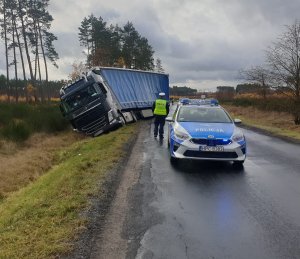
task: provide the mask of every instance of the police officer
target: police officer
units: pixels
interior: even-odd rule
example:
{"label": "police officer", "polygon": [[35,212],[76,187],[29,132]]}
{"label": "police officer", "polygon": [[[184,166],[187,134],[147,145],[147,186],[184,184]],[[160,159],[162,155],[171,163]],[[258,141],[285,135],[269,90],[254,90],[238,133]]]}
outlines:
{"label": "police officer", "polygon": [[160,94],[159,92],[159,97],[154,103],[152,109],[155,118],[154,121],[154,137],[156,138],[159,132],[159,136],[162,140],[164,133],[164,129],[165,119],[169,112],[169,104],[165,99],[165,93],[161,92]]}

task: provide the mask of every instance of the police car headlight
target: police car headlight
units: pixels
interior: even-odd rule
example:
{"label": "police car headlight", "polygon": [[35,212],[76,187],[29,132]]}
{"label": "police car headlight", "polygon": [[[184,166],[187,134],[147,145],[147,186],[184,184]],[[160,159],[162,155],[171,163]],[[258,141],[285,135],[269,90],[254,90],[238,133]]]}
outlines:
{"label": "police car headlight", "polygon": [[235,133],[232,137],[232,139],[234,142],[238,142],[246,140],[245,139],[244,135],[240,132]]}
{"label": "police car headlight", "polygon": [[174,129],[174,133],[175,137],[182,140],[186,140],[190,138],[191,137],[187,134],[177,129]]}

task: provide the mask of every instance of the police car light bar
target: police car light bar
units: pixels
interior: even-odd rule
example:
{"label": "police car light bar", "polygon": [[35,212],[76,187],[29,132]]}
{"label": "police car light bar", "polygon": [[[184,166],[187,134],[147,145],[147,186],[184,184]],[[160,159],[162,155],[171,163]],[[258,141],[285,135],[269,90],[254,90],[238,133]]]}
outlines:
{"label": "police car light bar", "polygon": [[213,98],[209,99],[189,99],[189,103],[186,104],[193,105],[206,105],[217,106],[219,105],[218,100],[217,100]]}

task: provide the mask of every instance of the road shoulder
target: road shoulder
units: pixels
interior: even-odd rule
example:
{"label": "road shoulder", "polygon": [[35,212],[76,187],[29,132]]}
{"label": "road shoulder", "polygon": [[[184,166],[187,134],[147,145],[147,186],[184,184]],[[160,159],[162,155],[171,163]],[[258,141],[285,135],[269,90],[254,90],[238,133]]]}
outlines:
{"label": "road shoulder", "polygon": [[91,251],[90,258],[96,259],[101,258],[125,258],[126,255],[128,240],[122,236],[122,233],[126,215],[130,208],[128,204],[128,194],[133,187],[138,181],[143,162],[143,141],[145,133],[144,129],[147,127],[147,122],[143,121],[140,126],[138,136],[136,137],[132,147],[128,153],[125,161],[123,161],[122,172],[120,172],[120,182],[118,186],[116,186],[116,192],[107,216],[103,222],[103,226],[102,231],[95,236],[95,241]]}

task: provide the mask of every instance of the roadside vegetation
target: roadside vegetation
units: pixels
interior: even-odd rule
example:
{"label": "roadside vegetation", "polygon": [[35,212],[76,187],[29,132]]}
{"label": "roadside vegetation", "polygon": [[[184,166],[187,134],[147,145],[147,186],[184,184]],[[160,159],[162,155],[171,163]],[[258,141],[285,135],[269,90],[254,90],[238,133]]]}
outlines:
{"label": "roadside vegetation", "polygon": [[0,200],[1,200],[9,196],[9,194],[22,188],[33,182],[48,171],[51,167],[57,163],[57,159],[58,157],[56,153],[61,149],[65,148],[78,141],[84,138],[84,136],[75,133],[69,130],[57,134],[37,133],[33,135],[27,140],[21,143],[23,144],[7,141],[2,141],[0,148],[0,162],[1,166],[0,171]]}
{"label": "roadside vegetation", "polygon": [[54,133],[62,131],[69,127],[70,127],[68,121],[65,120],[61,114],[57,103],[38,105],[32,105],[23,103],[15,104],[4,103],[0,103],[0,141],[6,140],[16,142],[22,142],[26,140],[34,133],[41,132],[50,133]]}
{"label": "roadside vegetation", "polygon": [[257,106],[248,104],[252,101],[249,101],[247,106],[245,103],[242,105],[238,105],[234,102],[230,103],[222,104],[223,107],[226,108],[233,118],[238,118],[242,120],[242,124],[249,127],[254,127],[265,131],[279,137],[288,138],[291,140],[296,140],[300,141],[300,126],[295,124],[293,115],[291,113],[282,111],[278,111],[270,109],[262,108],[262,104],[260,102]]}
{"label": "roadside vegetation", "polygon": [[287,28],[266,51],[266,65],[262,66],[258,66],[242,70],[241,72],[241,76],[248,81],[253,83],[260,88],[262,94],[265,100],[268,93],[271,90],[276,91],[285,95],[285,100],[288,100],[288,107],[291,108],[291,112],[295,124],[300,126],[300,54],[299,56],[300,48],[299,40],[300,36],[300,22],[296,19],[293,24],[285,26]]}
{"label": "roadside vegetation", "polygon": [[95,138],[87,138],[77,141],[71,146],[56,153],[55,166],[27,186],[4,197],[0,198],[0,258],[54,258],[72,251],[72,243],[85,228],[88,223],[82,212],[88,210],[91,205],[91,198],[96,197],[100,199],[105,198],[106,193],[103,189],[111,171],[119,164],[120,159],[126,155],[126,148],[135,135],[136,130],[139,124],[135,123],[112,132]]}

